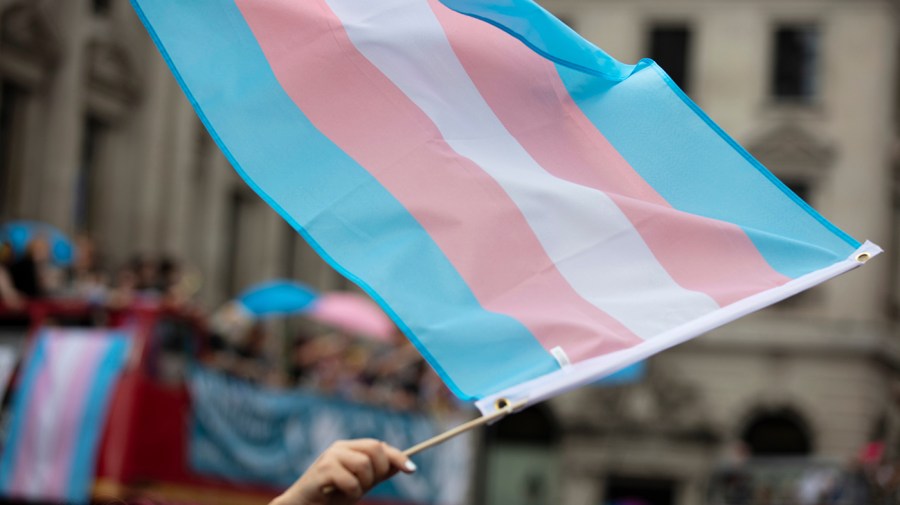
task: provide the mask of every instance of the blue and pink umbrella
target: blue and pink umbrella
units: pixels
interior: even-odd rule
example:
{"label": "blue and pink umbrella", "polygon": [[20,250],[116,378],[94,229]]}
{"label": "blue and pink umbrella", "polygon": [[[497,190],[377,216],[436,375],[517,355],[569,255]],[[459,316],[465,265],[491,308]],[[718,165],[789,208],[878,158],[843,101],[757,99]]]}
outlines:
{"label": "blue and pink umbrella", "polygon": [[376,303],[364,295],[353,292],[334,292],[319,294],[307,285],[291,280],[277,279],[252,286],[239,295],[236,300],[251,319],[259,319],[302,314],[313,320],[349,334],[370,338],[374,340],[388,342],[393,338],[395,328],[392,322]]}

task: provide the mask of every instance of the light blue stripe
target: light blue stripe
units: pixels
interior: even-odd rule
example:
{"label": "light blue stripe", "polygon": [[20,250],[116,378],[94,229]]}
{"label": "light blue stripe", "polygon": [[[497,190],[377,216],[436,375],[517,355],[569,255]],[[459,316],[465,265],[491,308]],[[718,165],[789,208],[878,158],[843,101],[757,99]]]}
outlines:
{"label": "light blue stripe", "polygon": [[420,224],[369,173],[315,128],[280,87],[247,24],[233,3],[216,0],[167,2],[132,0],[140,15],[213,137],[245,181],[303,235],[331,266],[359,285],[381,304],[455,393],[463,399],[475,399],[558,369],[558,365],[521,323],[512,318],[483,310],[461,277]]}
{"label": "light blue stripe", "polygon": [[72,461],[68,485],[65,491],[65,497],[71,503],[88,503],[90,496],[90,492],[95,470],[100,438],[106,421],[108,409],[112,396],[112,391],[125,364],[129,347],[129,335],[119,332],[111,332],[104,335],[99,335],[91,338],[101,338],[110,340],[96,371],[84,404],[84,414],[77,429],[79,434],[72,455]]}
{"label": "light blue stripe", "polygon": [[9,494],[22,431],[30,401],[33,396],[35,383],[47,358],[47,342],[48,334],[47,330],[42,330],[36,337],[34,348],[27,362],[12,403],[12,418],[5,442],[2,448],[2,460],[0,460],[0,493]]}
{"label": "light blue stripe", "polygon": [[537,53],[552,61],[586,72],[617,81],[626,78],[632,71],[635,66],[624,64],[613,58],[604,51],[581,37],[569,27],[532,0],[439,0],[449,8],[491,24],[517,38]]}
{"label": "light blue stripe", "polygon": [[531,0],[440,0],[450,8],[492,24],[511,34],[554,63],[572,98],[595,126],[630,164],[670,205],[679,210],[736,224],[742,228],[772,267],[786,276],[797,277],[844,259],[861,245],[825,219],[794,194],[729,136],[680,90],[658,65],[646,59],[633,66],[622,64],[577,34]]}
{"label": "light blue stripe", "polygon": [[633,74],[623,81],[616,83],[557,65],[557,69],[573,99],[595,126],[641,176],[675,209],[736,224],[743,229],[766,260],[774,269],[786,276],[796,278],[847,258],[860,245],[827,221],[797,197],[717,126],[684,95],[656,64],[643,59]]}

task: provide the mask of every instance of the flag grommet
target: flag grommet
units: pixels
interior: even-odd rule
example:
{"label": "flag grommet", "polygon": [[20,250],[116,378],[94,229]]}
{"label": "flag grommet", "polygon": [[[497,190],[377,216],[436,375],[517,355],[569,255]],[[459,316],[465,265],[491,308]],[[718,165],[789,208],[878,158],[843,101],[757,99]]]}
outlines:
{"label": "flag grommet", "polygon": [[505,398],[500,398],[495,401],[494,405],[496,410],[501,410],[509,406],[510,404],[509,400]]}
{"label": "flag grommet", "polygon": [[871,257],[871,253],[864,252],[859,254],[855,257],[855,258],[857,262],[863,264],[867,262]]}

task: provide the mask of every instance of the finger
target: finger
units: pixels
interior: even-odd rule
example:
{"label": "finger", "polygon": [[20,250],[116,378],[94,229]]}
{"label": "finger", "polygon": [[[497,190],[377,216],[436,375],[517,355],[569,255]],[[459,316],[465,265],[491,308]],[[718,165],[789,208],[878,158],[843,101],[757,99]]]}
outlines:
{"label": "finger", "polygon": [[357,439],[338,441],[333,444],[334,446],[348,448],[365,452],[376,449],[382,442],[378,440],[370,438],[363,438],[361,439]]}
{"label": "finger", "polygon": [[387,443],[372,439],[357,439],[338,443],[345,445],[344,446],[359,450],[363,450],[370,449],[376,446],[382,447],[386,454],[391,465],[392,466],[407,473],[411,473],[415,471],[416,467],[414,463],[398,449],[391,446]]}
{"label": "finger", "polygon": [[[341,465],[335,465],[329,473],[329,479],[335,488],[343,494],[351,498],[356,499],[360,498],[364,493],[364,489],[361,485],[356,475]],[[321,489],[327,489],[327,485]]]}
{"label": "finger", "polygon": [[379,479],[383,479],[387,477],[392,468],[385,448],[386,444],[380,442],[377,449],[370,456],[372,459],[373,467]]}
{"label": "finger", "polygon": [[382,447],[388,458],[390,464],[395,470],[390,470],[386,477],[392,476],[397,470],[401,470],[407,473],[412,473],[416,471],[417,467],[413,462],[398,449],[386,443],[372,439],[356,439],[358,440],[343,441],[335,444],[350,448],[359,449],[372,448],[374,443]]}
{"label": "finger", "polygon": [[388,477],[391,470],[391,464],[385,449],[387,445],[383,442],[372,439],[364,439],[356,441],[349,446],[365,454],[370,458],[376,481],[380,481]]}
{"label": "finger", "polygon": [[384,448],[387,456],[392,466],[407,473],[412,473],[416,471],[417,467],[411,460],[398,449],[385,443]]}
{"label": "finger", "polygon": [[334,454],[342,466],[347,469],[357,477],[363,489],[367,490],[375,484],[375,474],[370,457],[365,452],[342,448]]}

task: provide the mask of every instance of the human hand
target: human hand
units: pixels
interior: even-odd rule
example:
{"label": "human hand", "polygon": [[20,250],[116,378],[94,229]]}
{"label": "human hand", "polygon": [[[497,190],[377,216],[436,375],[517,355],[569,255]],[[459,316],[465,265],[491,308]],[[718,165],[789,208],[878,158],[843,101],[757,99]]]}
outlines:
{"label": "human hand", "polygon": [[355,503],[374,486],[401,471],[413,473],[417,467],[401,451],[381,441],[370,439],[360,439],[336,442],[323,452],[295,483],[281,495],[272,501],[270,505],[349,505]]}

